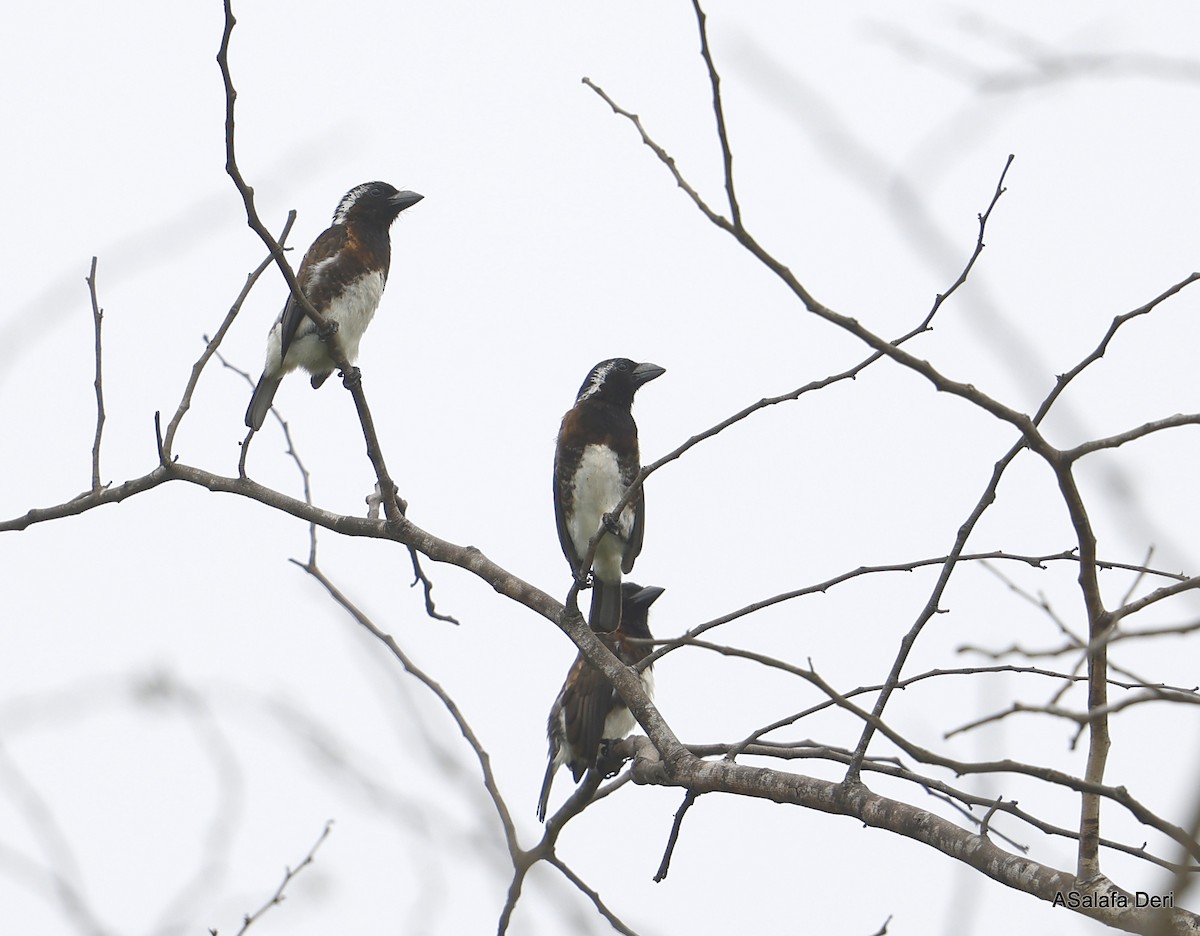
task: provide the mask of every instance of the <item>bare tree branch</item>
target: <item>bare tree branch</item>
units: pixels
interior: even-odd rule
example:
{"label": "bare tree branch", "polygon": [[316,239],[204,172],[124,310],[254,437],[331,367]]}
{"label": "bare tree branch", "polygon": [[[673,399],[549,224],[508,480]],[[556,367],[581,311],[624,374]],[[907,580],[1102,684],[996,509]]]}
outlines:
{"label": "bare tree branch", "polygon": [[[794,274],[747,231],[735,191],[732,149],[704,10],[692,0],[712,97],[729,217],[710,207],[639,121],[587,78],[584,83],[628,121],[708,221],[727,233],[787,286],[806,311],[861,342],[868,351],[855,365],[780,396],[760,400],[690,438],[641,472],[613,513],[619,513],[653,472],[755,412],[829,387],[884,359],[1012,428],[986,485],[943,556],[899,564],[859,567],[815,584],[755,602],[660,643],[651,661],[685,645],[747,660],[804,679],[822,695],[800,713],[776,719],[735,744],[684,746],[647,696],[636,673],[609,652],[578,614],[575,599],[606,526],[598,528],[564,606],[471,547],[458,546],[412,524],[388,470],[357,371],[348,364],[333,329],[303,297],[281,247],[294,215],[277,243],[256,216],[254,194],[237,167],[234,142],[234,87],[227,59],[234,22],[231,0],[225,0],[225,26],[218,58],[226,94],[226,168],[243,201],[248,225],[257,232],[271,255],[255,271],[195,367],[174,417],[159,440],[159,465],[118,487],[101,486],[99,456],[103,421],[99,310],[93,262],[89,278],[96,335],[97,423],[90,490],[76,499],[0,522],[0,532],[72,516],[178,481],[245,498],[299,518],[309,525],[308,573],[446,707],[480,765],[480,776],[501,828],[513,872],[497,929],[507,931],[529,870],[543,860],[575,885],[618,932],[632,932],[555,852],[558,838],[576,815],[629,780],[685,790],[660,870],[665,878],[687,808],[707,791],[756,797],[847,816],[917,841],[970,866],[996,881],[1049,901],[1065,891],[1117,893],[1100,871],[1100,849],[1114,849],[1173,870],[1198,867],[1197,822],[1182,829],[1105,776],[1110,717],[1144,701],[1197,704],[1197,691],[1148,683],[1107,658],[1110,644],[1155,633],[1189,633],[1200,624],[1118,632],[1119,620],[1197,589],[1200,577],[1151,569],[1149,556],[1139,565],[1101,560],[1089,507],[1073,470],[1083,456],[1200,423],[1200,414],[1177,414],[1061,450],[1043,421],[1073,380],[1103,356],[1119,329],[1200,279],[1193,273],[1139,308],[1116,317],[1095,349],[1058,378],[1032,415],[980,390],[904,347],[928,329],[948,298],[966,282],[982,252],[987,223],[1004,190],[1010,155],[979,223],[974,250],[949,288],[936,296],[926,317],[905,335],[890,341],[852,317],[819,303]],[[613,685],[647,734],[612,746],[614,764],[632,756],[630,772],[604,786],[610,764],[597,765],[550,820],[533,848],[523,849],[485,749],[453,699],[332,583],[317,564],[317,527],[344,535],[389,540],[407,549],[430,616],[437,615],[419,557],[457,565],[561,629]],[[326,339],[356,405],[383,512],[362,518],[339,515],[314,505],[308,477],[284,424],[285,439],[303,477],[304,501],[258,484],[245,476],[245,445],[238,477],[225,477],[178,460],[173,451],[176,432],[204,368],[254,283],[272,262],[279,267],[293,294]],[[890,662],[886,679],[842,693],[815,670],[753,649],[717,645],[698,639],[705,631],[767,607],[869,574],[936,568],[936,580]],[[953,573],[974,561],[1015,562],[1038,569],[1069,562],[1078,576],[1078,600],[1089,624],[1085,635],[1072,615],[1011,586],[1043,610],[1067,642],[1065,672],[1031,666],[1000,665],[931,670],[905,677],[912,650],[941,606]],[[949,734],[1020,712],[1069,720],[1089,733],[1088,761],[1082,778],[1050,766],[1007,759],[959,761],[925,749],[882,717],[896,692],[925,679],[1005,672],[1055,679],[1053,700],[1036,706],[1021,701]],[[1051,469],[1074,533],[1074,548],[1044,557],[966,549],[1010,465],[1027,449]],[[1078,828],[1065,829],[1018,807],[1011,790],[984,795],[955,787],[910,765],[925,765],[956,774],[1025,777],[1076,793],[1081,801]],[[835,706],[862,723],[856,744],[764,741],[763,736]],[[1015,854],[1026,850],[1000,830],[1016,821],[1079,843],[1075,875]],[[1107,799],[1180,847],[1178,861],[1101,835],[1100,806]],[[736,761],[741,755],[786,760],[820,760],[846,768],[841,784]],[[1131,932],[1151,932],[1163,918],[1149,911],[1087,906],[1078,912]],[[872,792],[862,776],[879,775],[933,799],[950,818]],[[1117,609],[1104,606],[1100,573],[1107,568],[1137,573]],[[1200,919],[1181,909],[1167,917],[1174,932],[1195,932]],[[1088,687],[1086,711],[1061,702],[1068,689],[1084,681]],[[242,932],[280,899],[294,872],[289,870],[273,899],[245,920]],[[1143,595],[1143,575],[1170,582]],[[1111,702],[1110,687],[1130,690]],[[329,827],[296,872],[309,863]],[[872,703],[853,701],[870,692]]]}
{"label": "bare tree branch", "polygon": [[[762,798],[856,818],[867,826],[884,828],[922,843],[964,863],[997,882],[1051,902],[1083,885],[1071,874],[1005,851],[981,835],[969,832],[930,812],[875,794],[862,785],[830,782],[800,775],[748,767],[725,760],[714,762],[660,757],[655,743],[635,737],[634,782],[684,787],[697,793],[721,792]],[[1078,913],[1118,929],[1136,933],[1151,933],[1160,911],[1134,907],[1131,897],[1127,907],[1099,906],[1074,908]],[[1200,917],[1179,908],[1170,911],[1172,932],[1194,932],[1200,929]]]}

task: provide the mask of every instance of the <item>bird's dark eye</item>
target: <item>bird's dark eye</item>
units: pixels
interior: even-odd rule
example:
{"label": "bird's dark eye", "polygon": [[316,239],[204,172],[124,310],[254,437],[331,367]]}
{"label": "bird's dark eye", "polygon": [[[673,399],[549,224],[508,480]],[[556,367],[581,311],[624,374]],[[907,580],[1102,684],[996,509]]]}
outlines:
{"label": "bird's dark eye", "polygon": [[375,185],[377,186],[372,186],[369,190],[369,195],[373,197],[381,197],[383,194],[383,190],[381,186]]}
{"label": "bird's dark eye", "polygon": [[628,362],[624,361],[619,361],[616,365],[616,369],[620,371],[627,371],[629,368]]}

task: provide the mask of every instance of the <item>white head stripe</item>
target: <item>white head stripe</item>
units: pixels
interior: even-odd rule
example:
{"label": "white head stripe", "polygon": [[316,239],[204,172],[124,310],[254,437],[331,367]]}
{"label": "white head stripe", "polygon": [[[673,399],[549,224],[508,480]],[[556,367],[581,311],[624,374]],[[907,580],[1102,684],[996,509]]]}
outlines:
{"label": "white head stripe", "polygon": [[340,224],[344,222],[349,211],[359,199],[374,183],[363,183],[350,190],[340,201],[333,215],[333,224]]}
{"label": "white head stripe", "polygon": [[580,394],[578,398],[580,400],[586,399],[598,392],[608,375],[614,367],[614,362],[610,361],[597,366],[590,375],[587,386]]}

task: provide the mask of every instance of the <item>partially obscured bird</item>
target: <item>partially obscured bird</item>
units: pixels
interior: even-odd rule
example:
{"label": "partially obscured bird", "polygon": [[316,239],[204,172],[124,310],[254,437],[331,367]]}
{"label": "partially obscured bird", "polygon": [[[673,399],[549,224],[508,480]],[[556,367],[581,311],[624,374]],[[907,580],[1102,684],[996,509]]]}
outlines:
{"label": "partially obscured bird", "polygon": [[[581,655],[577,655],[550,713],[547,726],[549,748],[548,763],[538,803],[538,819],[544,821],[554,775],[562,764],[568,765],[577,784],[589,769],[595,766],[602,741],[614,741],[624,738],[637,725],[634,717],[606,678]],[[620,626],[614,633],[598,635],[608,648],[626,665],[634,666],[650,654],[653,648],[649,643],[632,643],[633,639],[649,641],[648,612],[650,605],[664,592],[663,588],[625,582],[621,586],[623,609]],[[652,665],[640,673],[643,686],[648,695],[653,695]]]}
{"label": "partially obscured bird", "polygon": [[[333,216],[333,224],[318,236],[305,254],[295,278],[312,307],[338,325],[338,338],[349,362],[357,358],[360,341],[377,308],[384,289],[390,265],[390,227],[400,212],[422,200],[423,196],[411,191],[399,191],[389,184],[377,181],[362,184],[350,190],[341,200]],[[317,389],[336,368],[311,319],[307,317],[293,295],[289,299],[269,335],[264,370],[256,386],[246,414],[246,426],[260,430],[283,376],[299,366],[311,374],[311,385]]]}
{"label": "partially obscured bird", "polygon": [[[640,470],[637,427],[630,411],[637,388],[665,373],[664,367],[620,358],[604,361],[593,367],[579,391],[574,406],[563,416],[556,449],[553,485],[555,513],[561,547],[574,572],[578,572],[591,538],[597,533],[606,514],[612,512]],[[630,572],[643,544],[644,498],[640,489],[621,513],[614,527],[600,540],[592,563],[593,591],[589,624],[597,632],[611,632],[619,625],[621,612],[621,578]]]}

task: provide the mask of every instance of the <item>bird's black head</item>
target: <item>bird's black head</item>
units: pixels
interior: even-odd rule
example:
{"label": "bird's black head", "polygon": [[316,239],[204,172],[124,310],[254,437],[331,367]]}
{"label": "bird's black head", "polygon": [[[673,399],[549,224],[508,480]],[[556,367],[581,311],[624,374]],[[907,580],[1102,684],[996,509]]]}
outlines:
{"label": "bird's black head", "polygon": [[350,221],[374,221],[388,227],[403,210],[422,200],[423,196],[411,191],[399,191],[386,182],[376,181],[364,183],[353,188],[342,198],[333,216],[333,224],[344,224]]}
{"label": "bird's black head", "polygon": [[652,363],[637,363],[624,357],[599,362],[588,374],[577,395],[577,402],[587,399],[598,399],[618,405],[631,406],[635,392],[639,387],[665,373],[665,369]]}
{"label": "bird's black head", "polygon": [[622,615],[619,627],[622,632],[631,637],[645,639],[651,639],[651,634],[648,627],[648,612],[650,606],[666,589],[656,586],[642,586],[626,580],[622,585]]}

